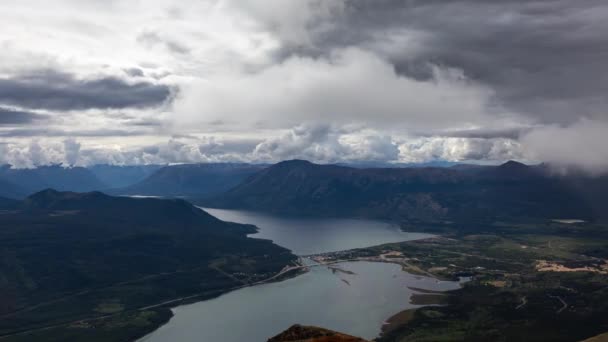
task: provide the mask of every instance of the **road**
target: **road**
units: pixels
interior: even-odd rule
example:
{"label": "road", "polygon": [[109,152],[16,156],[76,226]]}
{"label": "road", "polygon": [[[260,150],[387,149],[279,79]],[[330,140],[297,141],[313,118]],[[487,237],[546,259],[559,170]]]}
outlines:
{"label": "road", "polygon": [[517,310],[523,307],[527,304],[527,297],[525,296],[520,300],[522,300],[520,304],[515,308]]}
{"label": "road", "polygon": [[557,310],[556,313],[557,314],[561,313],[564,310],[568,307],[568,305],[562,298],[558,296],[548,295],[548,297],[556,299],[560,301],[562,305],[562,307]]}
{"label": "road", "polygon": [[[92,322],[97,320],[110,318],[131,312],[148,310],[160,307],[169,306],[200,297],[213,295],[216,292],[203,292],[184,297],[176,298],[151,305],[144,306],[112,314],[90,317],[86,317],[81,319],[34,328],[0,335],[0,341],[9,337],[22,335],[26,334],[74,324]],[[275,275],[260,281],[253,283],[245,284],[219,291],[215,291],[219,294],[225,293],[251,286],[259,285],[270,282],[292,271],[322,265],[311,265],[309,266],[303,265],[297,266],[287,266]],[[23,309],[19,311],[20,312],[30,311],[42,306],[74,296],[83,294],[94,290],[87,290],[72,295],[60,298],[41,304]],[[16,314],[18,312],[14,312],[10,314]],[[225,275],[225,272],[220,272]]]}
{"label": "road", "polygon": [[[97,320],[115,317],[126,313],[138,311],[143,311],[166,306],[173,306],[182,302],[205,296],[208,297],[216,292],[203,292],[188,296],[176,298],[151,305],[144,306],[120,312],[100,316],[88,317],[66,322],[48,325],[31,329],[0,335],[0,341],[9,337],[22,335],[34,332],[48,330],[54,328],[80,323],[92,322]],[[247,287],[259,285],[271,282],[290,272],[309,268],[326,266],[339,263],[355,261],[364,261],[391,262],[379,258],[375,260],[371,258],[354,258],[350,259],[335,260],[327,262],[317,262],[316,264],[304,265],[286,266],[276,274],[263,280],[252,283],[248,283],[223,290],[217,291],[217,294],[229,292]],[[98,289],[89,289],[60,298],[20,310],[9,315],[20,313],[33,310],[42,306],[66,299],[70,297],[81,295]],[[174,273],[183,272],[182,270],[177,272],[165,273],[145,277],[147,278],[151,277],[164,276]],[[122,283],[120,285],[137,281],[142,279],[137,279]],[[109,287],[115,286],[120,284],[115,284]],[[222,270],[222,274],[227,275]]]}

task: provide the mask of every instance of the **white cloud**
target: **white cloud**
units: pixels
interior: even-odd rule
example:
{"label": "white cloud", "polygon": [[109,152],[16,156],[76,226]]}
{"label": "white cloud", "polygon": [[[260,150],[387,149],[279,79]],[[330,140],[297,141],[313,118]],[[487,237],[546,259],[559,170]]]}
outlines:
{"label": "white cloud", "polygon": [[19,144],[14,144],[6,143],[0,146],[0,164],[10,164],[19,167],[34,167],[38,166],[65,162],[65,154],[62,144],[54,142],[45,142],[34,139],[28,142]]}
{"label": "white cloud", "polygon": [[608,123],[583,119],[573,125],[564,127],[556,126],[549,126],[536,128],[527,134],[522,138],[522,144],[526,149],[526,153],[532,158],[564,166],[581,166],[589,171],[596,172],[608,169],[608,150],[607,146],[608,140],[606,133],[608,130]]}
{"label": "white cloud", "polygon": [[525,160],[524,155],[520,144],[510,139],[500,138],[489,139],[473,138],[437,137],[424,137],[422,138],[412,138],[402,141],[399,146],[400,152],[400,160],[404,162],[424,162],[434,160],[444,160],[456,162],[461,162],[466,161],[477,162],[481,161],[500,162],[508,160]]}
{"label": "white cloud", "polygon": [[474,138],[428,137],[396,137],[385,134],[381,131],[353,126],[347,128],[323,124],[300,125],[261,139],[228,138],[223,135],[194,137],[174,138],[149,144],[144,141],[130,148],[110,140],[105,144],[91,144],[88,139],[80,140],[73,138],[62,140],[35,140],[0,144],[0,163],[7,163],[19,167],[31,167],[50,163],[79,166],[108,163],[121,165],[217,162],[239,162],[272,163],[289,159],[304,159],[319,163],[358,162],[398,162],[413,163],[437,160],[445,160],[459,162],[473,161],[482,162],[500,162],[511,159],[525,160],[521,145],[509,139],[501,138],[488,139]]}
{"label": "white cloud", "polygon": [[71,138],[70,138],[63,141],[64,149],[65,162],[69,165],[73,165],[77,164],[80,154],[81,144],[76,141],[75,139]]}
{"label": "white cloud", "polygon": [[277,137],[267,139],[256,146],[252,155],[253,159],[270,162],[283,159],[303,159],[328,162],[337,160],[344,156],[347,152],[346,146],[342,145],[339,140],[339,134],[333,130],[330,126],[324,125],[313,125],[311,126],[298,126]]}
{"label": "white cloud", "polygon": [[391,65],[384,60],[369,52],[354,48],[335,51],[329,59],[301,57],[293,57],[281,63],[256,72],[225,75],[192,84],[183,88],[174,106],[175,119],[179,129],[202,126],[210,122],[224,120],[234,127],[249,128],[261,125],[265,127],[286,128],[305,122],[332,124],[362,123],[374,128],[399,127],[403,129],[412,129],[460,127],[488,122],[497,118],[488,116],[487,104],[492,95],[491,91],[464,78],[458,71],[435,68],[435,80],[419,81],[397,75]]}

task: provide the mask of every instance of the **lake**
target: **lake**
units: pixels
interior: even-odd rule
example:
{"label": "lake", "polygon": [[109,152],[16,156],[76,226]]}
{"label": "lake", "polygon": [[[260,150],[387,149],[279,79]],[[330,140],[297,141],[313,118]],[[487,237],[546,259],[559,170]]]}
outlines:
{"label": "lake", "polygon": [[[413,291],[407,287],[414,287],[435,290],[448,290],[458,288],[460,283],[412,275],[404,272],[397,264],[366,262],[341,262],[338,267],[349,272],[335,272],[325,267],[312,267],[309,272],[284,281],[239,289],[213,299],[173,308],[174,317],[165,325],[140,340],[147,342],[179,341],[184,342],[217,341],[227,342],[258,341],[263,342],[294,324],[315,325],[370,339],[379,335],[384,320],[407,308],[416,307],[408,302]],[[378,221],[341,219],[295,219],[242,211],[206,209],[211,214],[228,221],[255,224],[261,230],[251,236],[273,240],[277,244],[291,249],[296,254],[303,255],[347,249],[422,238],[429,236],[425,234],[401,232],[397,226]]]}
{"label": "lake", "polygon": [[254,224],[260,229],[258,233],[249,236],[253,237],[273,240],[277,244],[290,249],[296,255],[307,255],[326,252],[331,252],[378,245],[386,243],[420,239],[433,236],[429,234],[403,232],[397,225],[386,222],[360,219],[320,219],[283,217],[247,211],[214,209],[204,208],[210,214],[225,221]]}

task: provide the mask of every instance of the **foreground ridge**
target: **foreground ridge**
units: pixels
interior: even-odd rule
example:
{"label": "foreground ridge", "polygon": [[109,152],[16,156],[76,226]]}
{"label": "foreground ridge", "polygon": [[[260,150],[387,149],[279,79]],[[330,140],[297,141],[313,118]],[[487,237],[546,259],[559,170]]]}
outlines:
{"label": "foreground ridge", "polygon": [[290,327],[290,328],[276,336],[269,339],[268,342],[368,342],[360,338],[313,326],[304,326],[296,324]]}

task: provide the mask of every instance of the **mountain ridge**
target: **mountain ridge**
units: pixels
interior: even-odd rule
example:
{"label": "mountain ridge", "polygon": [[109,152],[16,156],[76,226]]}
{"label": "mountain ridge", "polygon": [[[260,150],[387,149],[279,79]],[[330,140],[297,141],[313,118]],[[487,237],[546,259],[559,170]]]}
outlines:
{"label": "mountain ridge", "polygon": [[126,187],[137,183],[143,180],[159,169],[166,165],[157,165],[153,164],[149,165],[119,165],[97,164],[85,167],[92,172],[99,180],[109,188],[113,189]]}
{"label": "mountain ridge", "polygon": [[600,191],[593,193],[588,190],[598,188],[605,189],[608,185],[608,180],[602,178],[558,176],[550,173],[542,166],[530,166],[514,161],[495,166],[481,166],[473,168],[352,168],[344,166],[315,164],[300,160],[292,160],[278,163],[259,172],[225,193],[200,202],[207,206],[221,208],[258,210],[290,215],[337,216],[353,216],[388,219],[438,220],[463,219],[469,217],[532,216],[536,215],[544,217],[566,215],[588,219],[595,219],[603,215],[603,196]]}
{"label": "mountain ridge", "polygon": [[65,167],[58,165],[39,166],[35,168],[29,168],[19,169],[13,168],[9,165],[0,168],[0,178],[13,184],[21,189],[20,194],[14,198],[21,198],[26,195],[45,189],[50,188],[67,191],[86,191],[101,190],[109,187],[102,182],[89,170],[83,167]]}
{"label": "mountain ridge", "polygon": [[141,195],[174,197],[178,196],[187,197],[197,197],[201,198],[221,193],[237,185],[242,181],[266,167],[266,165],[261,165],[238,163],[201,163],[199,164],[186,164],[165,166],[157,170],[141,181],[130,186],[118,189],[114,189],[109,192],[116,194]]}

